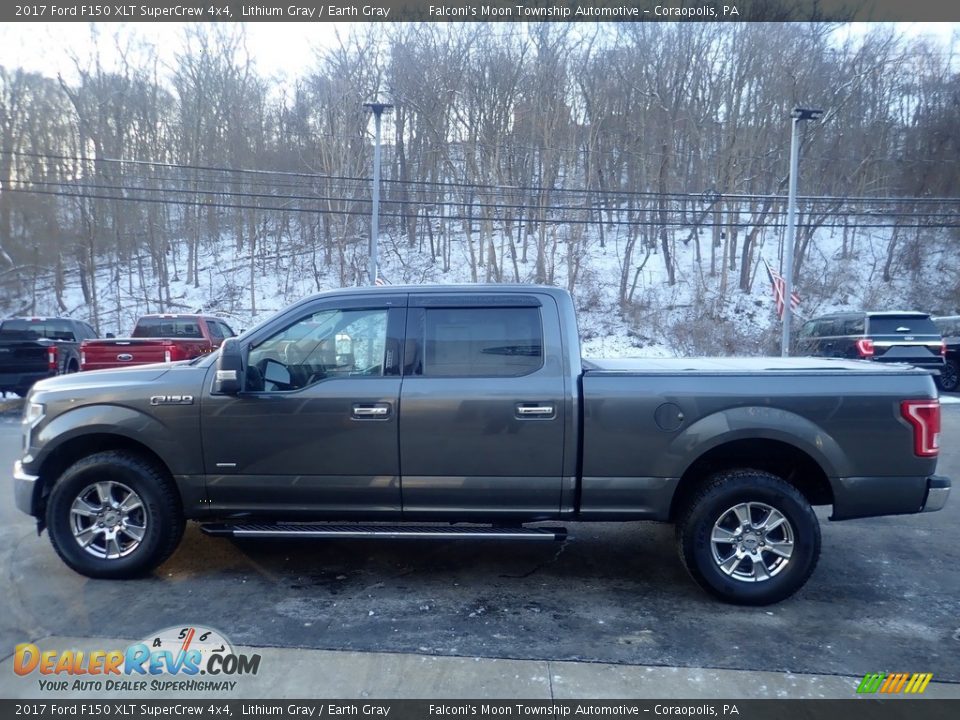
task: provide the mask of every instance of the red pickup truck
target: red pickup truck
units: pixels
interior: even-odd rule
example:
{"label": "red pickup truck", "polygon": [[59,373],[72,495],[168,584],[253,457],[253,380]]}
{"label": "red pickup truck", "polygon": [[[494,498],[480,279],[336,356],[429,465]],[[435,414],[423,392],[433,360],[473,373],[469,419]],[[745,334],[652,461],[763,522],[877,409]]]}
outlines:
{"label": "red pickup truck", "polygon": [[80,347],[80,370],[92,370],[113,368],[161,362],[169,362],[192,359],[218,348],[224,339],[236,335],[224,321],[209,316],[186,314],[159,314],[143,316],[138,320],[130,338],[91,340],[84,341]]}

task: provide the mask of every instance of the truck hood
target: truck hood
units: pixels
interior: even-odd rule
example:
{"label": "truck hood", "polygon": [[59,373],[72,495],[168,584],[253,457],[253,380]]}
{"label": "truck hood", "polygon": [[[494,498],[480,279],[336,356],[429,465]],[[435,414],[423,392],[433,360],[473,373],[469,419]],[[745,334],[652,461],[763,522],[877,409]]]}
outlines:
{"label": "truck hood", "polygon": [[50,391],[90,390],[96,388],[109,388],[154,382],[170,371],[172,365],[168,363],[157,363],[146,365],[142,365],[119,369],[99,370],[67,374],[42,380],[34,385],[33,394]]}
{"label": "truck hood", "polygon": [[589,372],[649,373],[677,373],[690,372],[713,373],[745,373],[772,372],[791,373],[802,372],[806,374],[821,372],[862,372],[894,374],[912,371],[923,373],[928,371],[915,369],[909,365],[834,358],[804,357],[726,357],[722,358],[666,358],[583,359],[583,369]]}

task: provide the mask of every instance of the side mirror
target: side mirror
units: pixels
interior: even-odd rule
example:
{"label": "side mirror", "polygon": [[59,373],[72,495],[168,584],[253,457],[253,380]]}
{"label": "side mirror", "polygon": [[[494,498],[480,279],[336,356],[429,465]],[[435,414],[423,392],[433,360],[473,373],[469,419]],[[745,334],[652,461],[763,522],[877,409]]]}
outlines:
{"label": "side mirror", "polygon": [[105,336],[106,339],[112,339],[116,338],[116,335],[115,334],[111,332],[107,332]]}
{"label": "side mirror", "polygon": [[213,387],[213,392],[219,394],[236,395],[242,390],[242,354],[240,348],[235,339],[229,338],[222,343],[216,365]]}

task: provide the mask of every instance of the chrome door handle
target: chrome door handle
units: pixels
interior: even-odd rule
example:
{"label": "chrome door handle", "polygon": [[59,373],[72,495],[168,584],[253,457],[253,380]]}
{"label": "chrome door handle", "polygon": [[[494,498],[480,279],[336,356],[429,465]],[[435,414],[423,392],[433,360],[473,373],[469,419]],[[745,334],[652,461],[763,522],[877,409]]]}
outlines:
{"label": "chrome door handle", "polygon": [[386,418],[390,413],[390,403],[377,403],[368,405],[354,404],[352,410],[352,416],[357,419],[378,419]]}
{"label": "chrome door handle", "polygon": [[521,418],[542,418],[554,416],[555,409],[553,405],[517,405],[516,410],[517,416]]}

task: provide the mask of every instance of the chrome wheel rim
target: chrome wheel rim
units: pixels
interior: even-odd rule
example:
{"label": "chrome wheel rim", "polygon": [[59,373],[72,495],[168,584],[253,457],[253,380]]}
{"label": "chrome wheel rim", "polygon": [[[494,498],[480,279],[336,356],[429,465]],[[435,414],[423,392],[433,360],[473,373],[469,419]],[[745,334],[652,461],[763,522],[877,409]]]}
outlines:
{"label": "chrome wheel rim", "polygon": [[79,546],[87,553],[100,559],[112,560],[124,557],[135,551],[143,540],[147,526],[146,512],[140,496],[125,484],[111,481],[101,481],[89,485],[77,495],[70,508],[70,522],[73,535]]}
{"label": "chrome wheel rim", "polygon": [[767,581],[779,574],[788,566],[794,550],[794,530],[785,515],[770,505],[756,502],[749,502],[736,505],[723,512],[712,528],[711,537],[712,557],[722,574],[742,582],[762,582]]}

